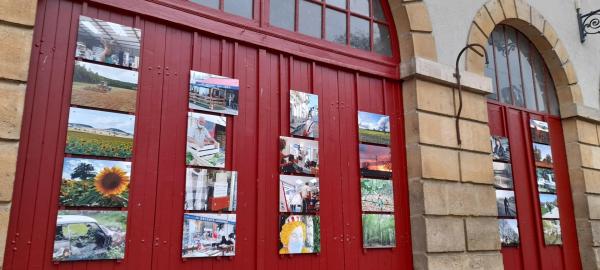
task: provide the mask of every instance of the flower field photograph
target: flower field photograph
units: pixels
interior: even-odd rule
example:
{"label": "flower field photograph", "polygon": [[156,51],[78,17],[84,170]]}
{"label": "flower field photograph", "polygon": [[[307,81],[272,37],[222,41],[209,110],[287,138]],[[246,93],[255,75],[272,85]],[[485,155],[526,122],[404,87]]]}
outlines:
{"label": "flower field photograph", "polygon": [[130,158],[132,154],[135,116],[131,115],[93,110],[71,107],[69,115],[66,147],[65,152],[71,154],[99,156],[122,158]]}
{"label": "flower field photograph", "polygon": [[74,158],[65,158],[63,166],[62,179],[59,200],[60,204],[64,206],[114,207],[126,207],[128,203],[131,166],[130,162]]}

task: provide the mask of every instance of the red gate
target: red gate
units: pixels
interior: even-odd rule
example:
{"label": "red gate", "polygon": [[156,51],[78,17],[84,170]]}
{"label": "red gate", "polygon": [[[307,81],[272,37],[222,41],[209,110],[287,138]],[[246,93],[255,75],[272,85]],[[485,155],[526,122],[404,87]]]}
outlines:
{"label": "red gate", "polygon": [[[325,64],[328,52],[312,49],[322,56],[312,58],[301,52],[304,45],[293,46],[273,44],[276,49],[257,45],[265,34],[254,33],[249,43],[239,40],[245,37],[241,28],[214,21],[206,24],[206,30],[224,28],[223,36],[210,34],[192,20],[189,13],[144,1],[104,1],[122,8],[94,3],[64,0],[40,0],[38,9],[15,186],[4,265],[4,269],[331,269],[405,269],[412,267],[401,89],[396,75],[382,76],[396,72],[398,68],[372,62],[371,66],[361,64],[368,62],[364,57],[349,61],[346,66],[331,65],[353,57],[347,55]],[[141,65],[137,100],[133,166],[128,212],[126,256],[122,261],[51,262],[68,117],[79,14],[142,29]],[[238,170],[237,247],[236,257],[183,260],[181,254],[185,176],[185,154],[188,80],[191,69],[240,79],[239,115],[227,125],[227,170]],[[278,256],[278,136],[289,136],[289,89],[319,94],[321,124],[319,144],[321,150],[321,253],[312,255]],[[391,124],[397,248],[366,251],[362,245],[357,123],[356,118],[358,110],[390,115]],[[159,18],[182,16],[177,24],[154,18],[153,13]],[[372,69],[379,75],[372,75],[359,71]],[[144,10],[145,14],[127,12]]]}

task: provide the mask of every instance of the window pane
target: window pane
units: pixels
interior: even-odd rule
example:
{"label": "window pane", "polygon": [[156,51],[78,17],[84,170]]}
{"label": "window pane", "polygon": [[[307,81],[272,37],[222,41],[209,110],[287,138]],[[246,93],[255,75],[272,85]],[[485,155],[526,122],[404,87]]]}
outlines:
{"label": "window pane", "polygon": [[509,55],[509,68],[511,81],[511,88],[513,96],[514,101],[514,105],[524,107],[523,86],[522,87],[521,74],[517,43],[516,33],[514,29],[509,27],[505,29],[506,33],[507,44],[507,48]]}
{"label": "window pane", "polygon": [[346,14],[332,9],[327,8],[326,11],[326,40],[341,44],[346,44]]}
{"label": "window pane", "polygon": [[499,28],[498,31],[493,31],[492,37],[494,44],[494,50],[496,61],[497,87],[497,91],[500,97],[500,102],[505,103],[512,104],[512,99],[508,77],[507,54],[506,55],[507,50],[505,41],[503,28]]}
{"label": "window pane", "polygon": [[491,37],[488,41],[486,49],[488,53],[488,58],[489,62],[485,67],[485,76],[491,78],[492,84],[492,89],[493,93],[489,94],[488,97],[489,99],[498,100],[497,91],[496,77],[495,70],[495,59],[493,51],[494,49],[492,44],[492,40]]}
{"label": "window pane", "polygon": [[353,12],[361,14],[366,16],[370,16],[369,7],[369,0],[350,0],[350,10]]}
{"label": "window pane", "polygon": [[299,4],[299,22],[298,32],[309,35],[314,37],[321,38],[321,20],[322,22],[321,14],[322,16],[321,9],[322,9],[321,5],[316,4],[303,0]]}
{"label": "window pane", "polygon": [[355,16],[351,16],[350,37],[350,44],[352,47],[368,51],[370,51],[370,32],[369,21]]}
{"label": "window pane", "polygon": [[373,17],[378,20],[382,21],[386,21],[386,20],[383,9],[381,4],[381,0],[374,0],[372,1],[373,7]]}
{"label": "window pane", "polygon": [[347,8],[346,4],[346,0],[327,0],[326,3],[331,5],[339,7],[345,9]]}
{"label": "window pane", "polygon": [[526,106],[529,109],[533,110],[537,110],[535,93],[533,81],[533,70],[531,65],[530,52],[530,45],[529,41],[525,36],[518,32],[518,38],[520,58],[522,74],[523,82],[523,86],[525,98]]}
{"label": "window pane", "polygon": [[253,0],[224,0],[224,11],[230,13],[251,19],[253,18]]}
{"label": "window pane", "polygon": [[[548,87],[547,95],[548,99],[549,112],[554,115],[559,115],[559,106],[554,85],[552,82],[548,82],[550,83],[547,83]],[[547,74],[547,75],[549,79],[551,78],[549,74]]]}
{"label": "window pane", "polygon": [[543,67],[544,63],[537,51],[534,55],[533,67],[534,69],[534,82],[536,90],[538,109],[538,111],[546,112],[545,89],[545,82],[544,69]]}
{"label": "window pane", "polygon": [[196,3],[209,7],[217,9],[219,9],[219,0],[189,0],[192,2]]}
{"label": "window pane", "polygon": [[295,7],[295,0],[277,0],[275,1],[270,1],[270,23],[271,25],[286,29],[294,32]]}
{"label": "window pane", "polygon": [[389,30],[387,26],[379,23],[375,23],[373,31],[373,41],[374,51],[380,54],[390,56],[392,55],[391,46],[391,42]]}

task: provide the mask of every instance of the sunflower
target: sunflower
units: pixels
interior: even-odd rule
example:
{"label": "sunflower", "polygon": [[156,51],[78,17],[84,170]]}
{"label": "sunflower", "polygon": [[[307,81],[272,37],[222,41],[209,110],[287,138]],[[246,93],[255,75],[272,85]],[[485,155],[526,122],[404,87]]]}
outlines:
{"label": "sunflower", "polygon": [[125,191],[128,187],[129,181],[129,177],[127,176],[125,171],[120,168],[116,167],[110,168],[106,167],[100,171],[95,178],[94,183],[97,192],[101,194],[102,196],[107,197],[118,195]]}

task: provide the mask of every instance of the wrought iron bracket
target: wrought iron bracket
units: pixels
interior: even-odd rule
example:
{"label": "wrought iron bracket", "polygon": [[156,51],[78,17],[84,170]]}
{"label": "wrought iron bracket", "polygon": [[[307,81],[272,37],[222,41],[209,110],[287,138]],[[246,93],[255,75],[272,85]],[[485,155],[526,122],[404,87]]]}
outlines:
{"label": "wrought iron bracket", "polygon": [[580,35],[580,39],[581,43],[585,42],[587,35],[596,34],[600,34],[600,9],[585,14],[581,14],[580,8],[576,9],[578,20],[579,29]]}

